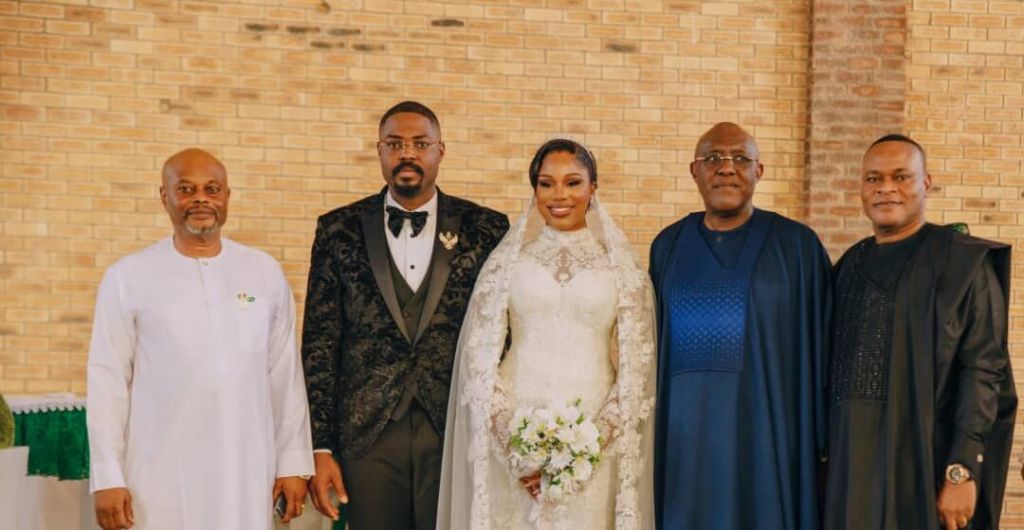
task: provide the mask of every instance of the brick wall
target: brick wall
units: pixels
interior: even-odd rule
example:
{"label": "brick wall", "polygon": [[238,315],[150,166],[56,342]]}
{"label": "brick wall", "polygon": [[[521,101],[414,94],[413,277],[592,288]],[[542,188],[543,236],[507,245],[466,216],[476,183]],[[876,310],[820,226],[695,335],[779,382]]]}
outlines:
{"label": "brick wall", "polygon": [[[936,183],[929,216],[936,221],[967,220],[976,234],[1024,244],[1024,185],[1021,162],[1024,9],[1020,2],[965,0],[862,1],[538,0],[422,2],[334,0],[183,1],[173,0],[0,1],[0,392],[84,391],[84,370],[96,284],[111,262],[170,233],[157,196],[160,163],[171,153],[188,145],[208,148],[227,164],[234,193],[227,234],[266,250],[282,262],[301,304],[315,216],[379,189],[382,184],[373,147],[380,112],[401,99],[419,99],[438,111],[448,149],[439,182],[447,190],[515,215],[528,195],[525,168],[535,147],[553,135],[568,134],[594,148],[602,172],[601,194],[642,254],[659,228],[701,205],[686,168],[697,136],[715,121],[732,120],[747,126],[758,138],[767,170],[756,197],[757,204],[806,221],[820,231],[833,254],[868,232],[854,194],[859,155],[872,136],[889,126],[910,132],[927,146]],[[1010,480],[1008,517],[1024,529],[1024,486],[1016,475]],[[1024,290],[1013,296],[1012,351],[1024,348]],[[1022,261],[1015,258],[1014,281],[1024,280]]]}
{"label": "brick wall", "polygon": [[906,90],[906,2],[902,0],[817,0],[813,3],[812,44],[808,146],[807,220],[817,231],[832,255],[837,256],[870,232],[870,224],[862,213],[859,191],[862,155],[870,142],[884,134],[904,131]]}
{"label": "brick wall", "polygon": [[594,149],[602,172],[601,193],[642,253],[659,228],[700,204],[687,170],[696,138],[713,122],[730,119],[748,126],[759,137],[768,169],[757,203],[800,218],[802,213],[809,5],[804,2],[625,2],[533,1],[504,3],[383,2],[293,1],[250,3],[157,0],[93,0],[87,4],[0,1],[3,132],[2,206],[0,210],[4,320],[0,327],[0,392],[84,391],[84,369],[95,289],[104,268],[120,257],[168,234],[168,223],[157,198],[160,164],[172,152],[193,144],[208,148],[225,161],[234,190],[229,235],[264,249],[282,261],[299,299],[303,294],[309,249],[317,215],[379,189],[382,184],[373,144],[380,113],[406,97],[421,100],[438,111],[448,148],[439,182],[445,190],[517,214],[529,192],[524,174],[533,150],[551,136],[566,133]]}
{"label": "brick wall", "polygon": [[[1015,375],[1019,390],[1024,379],[1024,240],[1024,145],[1024,115],[1024,1],[914,0],[908,14],[906,130],[927,148],[934,189],[929,205],[929,217],[936,222],[967,221],[975,235],[999,240],[1014,245],[1010,335],[1010,346],[1015,362]],[[1014,457],[1008,487],[1004,528],[1024,528],[1024,486],[1020,474],[1020,465]],[[1018,423],[1014,456],[1019,456],[1024,438],[1024,429]]]}

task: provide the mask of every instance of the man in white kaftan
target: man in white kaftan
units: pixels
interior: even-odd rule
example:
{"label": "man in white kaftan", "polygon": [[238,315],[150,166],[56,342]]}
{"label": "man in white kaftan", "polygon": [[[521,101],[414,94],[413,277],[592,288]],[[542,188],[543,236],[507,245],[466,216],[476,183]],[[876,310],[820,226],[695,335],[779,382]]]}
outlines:
{"label": "man in white kaftan", "polygon": [[[99,288],[88,366],[88,425],[91,456],[90,488],[96,495],[97,520],[105,530],[133,527],[138,530],[264,530],[272,527],[272,501],[280,492],[288,499],[287,519],[299,515],[306,491],[304,478],[313,472],[311,439],[303,374],[296,347],[293,295],[278,263],[267,254],[220,237],[219,228],[226,218],[228,190],[223,166],[204,151],[190,150],[174,155],[165,168],[161,196],[175,226],[175,235],[118,261],[107,271]],[[216,178],[218,165],[224,178]]]}

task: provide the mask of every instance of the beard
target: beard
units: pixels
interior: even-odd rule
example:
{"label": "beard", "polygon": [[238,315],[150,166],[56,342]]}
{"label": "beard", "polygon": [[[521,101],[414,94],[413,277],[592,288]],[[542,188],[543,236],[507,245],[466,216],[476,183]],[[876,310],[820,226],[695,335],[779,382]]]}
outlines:
{"label": "beard", "polygon": [[217,233],[220,229],[224,222],[224,218],[219,210],[213,209],[213,223],[206,225],[199,226],[191,225],[189,221],[190,212],[186,212],[182,225],[186,232],[194,236],[207,236]]}
{"label": "beard", "polygon": [[196,227],[191,225],[186,222],[183,226],[188,233],[195,236],[207,236],[215,233],[219,231],[221,224],[218,222],[214,224],[200,227]]}
{"label": "beard", "polygon": [[[404,162],[394,167],[391,172],[391,189],[397,194],[404,197],[411,198],[418,196],[421,192],[423,187],[422,180],[425,174],[424,169],[412,163]],[[401,183],[397,180],[397,176],[401,171],[407,169],[415,171],[421,178],[421,180],[411,184],[405,184]]]}
{"label": "beard", "polygon": [[397,194],[403,197],[409,198],[413,198],[418,196],[422,190],[422,183],[408,184],[400,184],[396,182],[392,185],[391,189]]}

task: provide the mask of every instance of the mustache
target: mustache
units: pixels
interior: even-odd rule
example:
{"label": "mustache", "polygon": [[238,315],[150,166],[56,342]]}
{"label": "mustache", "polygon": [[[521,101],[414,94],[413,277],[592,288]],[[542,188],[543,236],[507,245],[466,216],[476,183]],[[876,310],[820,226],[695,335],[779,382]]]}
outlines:
{"label": "mustache", "polygon": [[219,217],[220,213],[218,209],[212,207],[206,206],[198,206],[186,209],[185,214],[190,215],[198,213],[210,213],[218,217]]}
{"label": "mustache", "polygon": [[424,170],[419,166],[410,162],[402,162],[393,168],[391,172],[391,176],[394,177],[398,175],[398,173],[405,169],[410,169],[416,171],[422,178],[424,175]]}

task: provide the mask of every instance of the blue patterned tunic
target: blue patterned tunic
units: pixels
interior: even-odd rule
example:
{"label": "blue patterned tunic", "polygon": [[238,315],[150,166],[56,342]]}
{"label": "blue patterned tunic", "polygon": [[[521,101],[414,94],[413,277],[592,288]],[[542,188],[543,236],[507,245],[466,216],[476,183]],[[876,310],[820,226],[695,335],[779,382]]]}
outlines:
{"label": "blue patterned tunic", "polygon": [[819,528],[816,473],[824,448],[826,433],[824,383],[829,309],[831,305],[830,262],[817,237],[808,227],[773,213],[756,209],[739,237],[719,248],[699,231],[705,214],[694,213],[664,230],[652,245],[651,272],[659,302],[659,402],[656,456],[656,488],[660,528],[691,528],[784,530]]}

